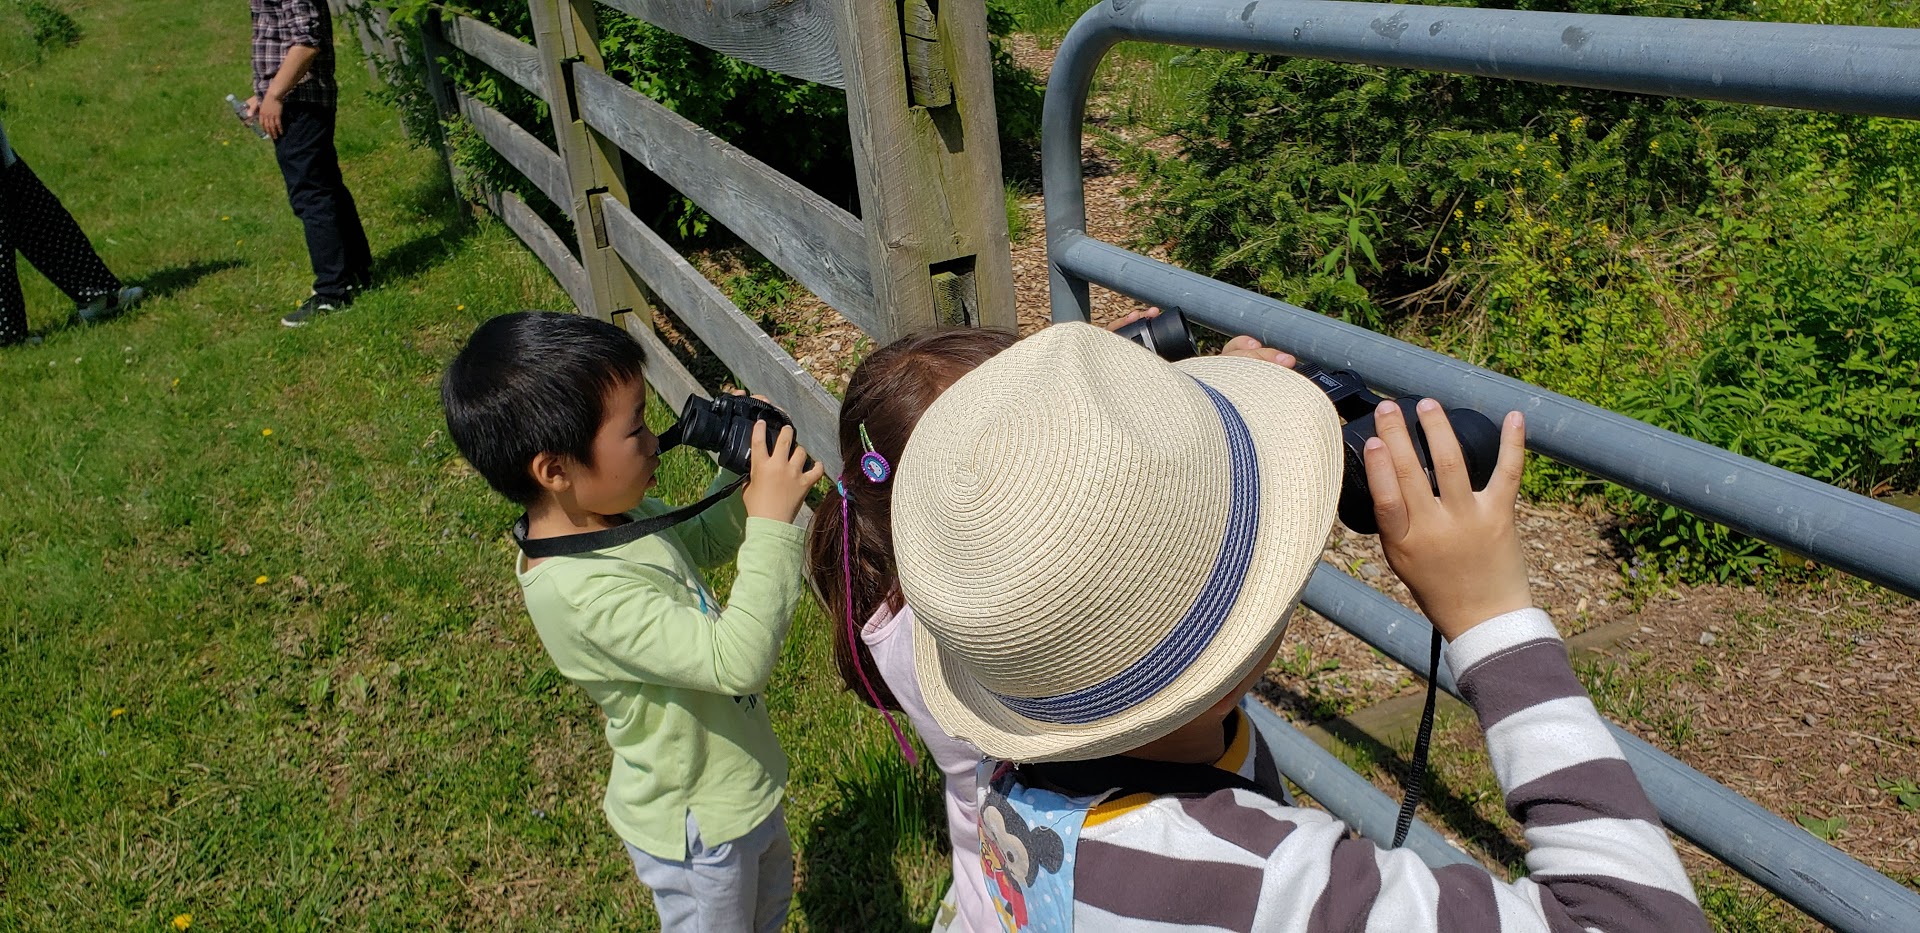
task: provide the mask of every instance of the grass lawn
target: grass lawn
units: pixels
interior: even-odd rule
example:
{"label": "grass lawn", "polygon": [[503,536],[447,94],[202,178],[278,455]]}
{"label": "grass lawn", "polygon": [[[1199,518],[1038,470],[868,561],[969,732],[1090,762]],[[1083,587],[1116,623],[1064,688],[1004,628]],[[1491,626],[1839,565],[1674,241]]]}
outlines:
{"label": "grass lawn", "polygon": [[[309,288],[304,247],[268,147],[232,120],[222,96],[248,89],[246,8],[191,0],[72,4],[83,38],[35,63],[17,4],[0,6],[0,93],[12,142],[79,219],[111,266],[155,297],[127,318],[91,328],[65,327],[68,302],[23,264],[32,322],[45,344],[0,351],[0,744],[0,930],[159,930],[190,913],[192,930],[361,928],[654,929],[647,898],[598,811],[606,764],[599,712],[549,668],[509,575],[511,510],[462,466],[442,431],[436,376],[461,339],[486,316],[526,307],[567,308],[563,292],[501,225],[468,219],[432,154],[409,146],[341,29],[341,156],[373,243],[382,284],[348,312],[292,332],[276,322]],[[932,776],[905,769],[879,721],[839,690],[826,655],[827,620],[809,603],[799,619],[768,698],[793,764],[789,819],[803,865],[793,929],[922,929],[944,880],[943,826]],[[705,485],[704,463],[676,452],[662,478],[669,499]]]}

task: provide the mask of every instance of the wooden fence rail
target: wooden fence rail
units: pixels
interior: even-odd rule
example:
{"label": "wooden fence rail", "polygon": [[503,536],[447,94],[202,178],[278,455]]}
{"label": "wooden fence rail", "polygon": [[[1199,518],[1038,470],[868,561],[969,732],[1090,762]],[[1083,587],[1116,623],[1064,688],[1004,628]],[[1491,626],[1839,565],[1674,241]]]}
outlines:
{"label": "wooden fence rail", "polygon": [[[774,400],[792,416],[802,442],[824,462],[837,463],[837,401],[729,299],[631,211],[621,166],[623,152],[685,196],[879,343],[937,324],[1012,327],[1015,322],[988,49],[982,10],[967,4],[934,5],[922,0],[605,0],[605,5],[726,55],[784,74],[846,90],[861,218],[607,74],[598,51],[600,6],[592,0],[528,0],[535,36],[520,38],[464,14],[442,10],[425,20],[420,37],[430,89],[447,117],[462,116],[494,151],[572,219],[577,241],[571,244],[511,192],[487,192],[484,201],[549,269],[580,311],[621,324],[647,352],[649,382],[676,411],[690,395],[707,393],[652,331],[653,302],[666,306],[747,387]],[[440,60],[455,55],[469,56],[550,104],[557,149],[443,78]],[[366,0],[332,0],[338,15],[349,17],[370,58],[393,61],[410,46]]]}

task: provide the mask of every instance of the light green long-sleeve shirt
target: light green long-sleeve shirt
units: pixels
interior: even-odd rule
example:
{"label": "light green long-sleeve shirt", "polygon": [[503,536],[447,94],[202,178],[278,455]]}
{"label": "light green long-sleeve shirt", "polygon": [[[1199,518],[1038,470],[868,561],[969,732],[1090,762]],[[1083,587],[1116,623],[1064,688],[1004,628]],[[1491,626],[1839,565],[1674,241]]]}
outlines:
{"label": "light green long-sleeve shirt", "polygon": [[[692,812],[704,843],[713,846],[741,837],[771,814],[783,796],[788,768],[760,695],[772,672],[802,590],[804,531],[791,524],[748,517],[737,495],[689,522],[616,548],[545,560],[528,570],[522,557],[516,567],[536,630],[559,672],[587,691],[607,716],[606,738],[614,753],[604,804],[607,819],[619,837],[657,858],[680,860],[686,857],[686,813]],[[737,577],[724,608],[712,594],[699,570],[737,558]],[[659,515],[672,507],[650,498],[631,516]]]}

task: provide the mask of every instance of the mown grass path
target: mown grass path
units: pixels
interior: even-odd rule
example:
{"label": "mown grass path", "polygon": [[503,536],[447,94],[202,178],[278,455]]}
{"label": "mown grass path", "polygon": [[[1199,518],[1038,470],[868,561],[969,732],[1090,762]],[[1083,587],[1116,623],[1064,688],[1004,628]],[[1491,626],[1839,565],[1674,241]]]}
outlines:
{"label": "mown grass path", "polygon": [[[87,329],[64,327],[68,303],[23,265],[33,323],[45,344],[0,351],[0,838],[0,929],[157,930],[190,913],[192,930],[364,928],[654,929],[650,909],[599,809],[606,757],[597,711],[550,670],[509,574],[508,509],[462,466],[443,433],[435,390],[439,367],[480,319],[517,308],[568,306],[544,270],[495,222],[469,222],[432,153],[408,145],[347,40],[340,44],[342,163],[366,221],[383,283],[348,312],[292,332],[276,321],[308,288],[305,251],[269,149],[231,119],[222,96],[248,89],[246,8],[188,0],[87,5],[80,44],[39,62],[0,61],[7,127],[17,147],[81,221],[113,268],[156,296],[127,318]],[[789,817],[803,866],[791,929],[922,928],[944,876],[939,807],[929,775],[908,773],[875,720],[839,690],[826,655],[827,620],[809,603],[798,622],[768,700],[794,765]],[[705,484],[704,464],[674,454],[662,484],[671,499]],[[19,27],[11,8],[0,8],[0,33]]]}

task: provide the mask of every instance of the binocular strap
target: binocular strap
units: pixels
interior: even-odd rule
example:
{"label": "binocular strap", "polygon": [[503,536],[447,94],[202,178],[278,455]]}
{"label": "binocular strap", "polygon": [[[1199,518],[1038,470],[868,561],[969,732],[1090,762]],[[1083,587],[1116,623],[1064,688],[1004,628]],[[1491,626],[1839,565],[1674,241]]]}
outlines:
{"label": "binocular strap", "polygon": [[528,518],[524,513],[512,526],[512,535],[524,555],[534,560],[603,550],[627,544],[659,532],[697,516],[738,490],[747,482],[747,477],[741,477],[730,484],[697,502],[658,516],[633,521],[600,531],[538,539],[528,539]]}

